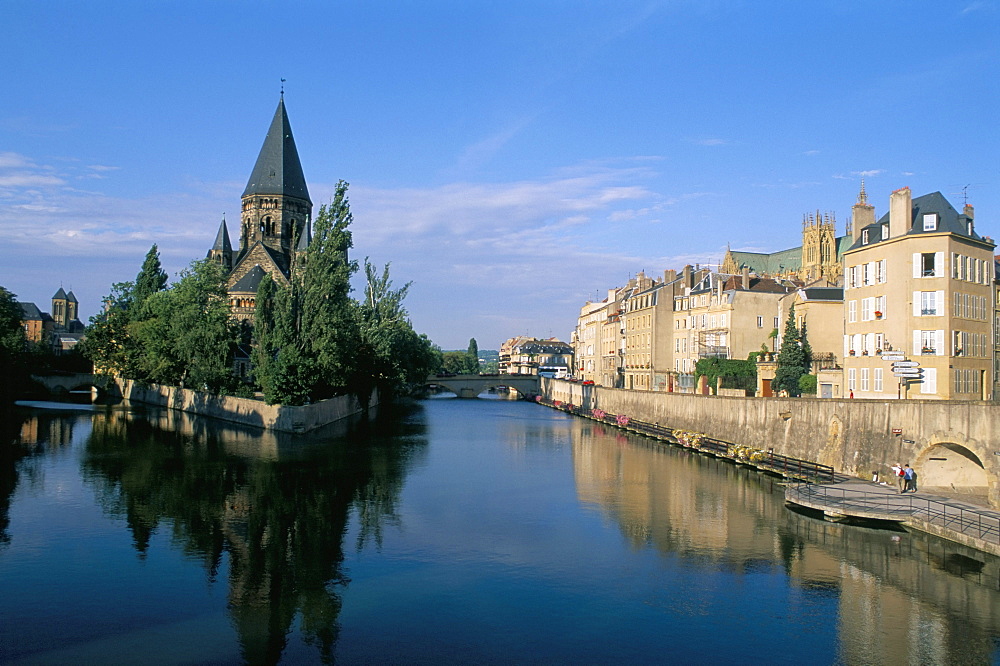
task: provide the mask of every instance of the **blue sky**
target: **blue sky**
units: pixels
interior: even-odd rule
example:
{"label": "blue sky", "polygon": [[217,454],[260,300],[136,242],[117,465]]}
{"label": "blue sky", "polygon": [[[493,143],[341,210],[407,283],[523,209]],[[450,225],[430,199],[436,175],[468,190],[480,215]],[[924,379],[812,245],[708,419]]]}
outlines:
{"label": "blue sky", "polygon": [[329,202],[337,179],[349,180],[356,258],[390,263],[395,284],[413,281],[407,304],[414,326],[445,349],[464,348],[472,336],[486,349],[515,334],[568,339],[581,306],[637,273],[719,262],[727,249],[774,251],[799,245],[804,213],[834,213],[842,235],[863,176],[877,216],[885,212],[891,190],[910,185],[915,196],[939,190],[958,208],[966,185],[981,234],[999,235],[1000,187],[997,118],[1000,101],[1000,1],[632,1],[160,2],[90,2],[7,0],[3,8],[0,131],[0,284],[45,310],[58,287],[72,288],[88,318],[112,283],[134,278],[149,247],[156,242],[171,276],[209,250],[224,212],[235,240],[240,198],[285,82],[285,100],[313,202]]}

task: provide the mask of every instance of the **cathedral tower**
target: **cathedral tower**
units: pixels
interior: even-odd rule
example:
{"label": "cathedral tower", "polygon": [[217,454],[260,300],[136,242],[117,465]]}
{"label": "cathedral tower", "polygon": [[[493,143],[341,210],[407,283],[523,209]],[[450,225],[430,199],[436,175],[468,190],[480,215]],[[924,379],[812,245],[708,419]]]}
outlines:
{"label": "cathedral tower", "polygon": [[258,241],[285,258],[283,269],[287,271],[294,251],[293,242],[303,234],[312,206],[282,96],[242,197],[240,255],[244,254]]}

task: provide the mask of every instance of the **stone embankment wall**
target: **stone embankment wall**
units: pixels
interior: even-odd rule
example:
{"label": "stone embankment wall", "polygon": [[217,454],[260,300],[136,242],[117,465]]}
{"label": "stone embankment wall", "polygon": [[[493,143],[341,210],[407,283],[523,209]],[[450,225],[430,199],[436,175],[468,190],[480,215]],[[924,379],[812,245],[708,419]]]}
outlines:
{"label": "stone embankment wall", "polygon": [[[120,384],[123,397],[127,400],[188,412],[245,425],[283,432],[298,433],[307,432],[359,413],[363,410],[354,396],[342,396],[304,406],[267,405],[264,401],[230,396],[217,396],[176,387],[156,385],[143,385],[130,380],[121,380]],[[377,405],[377,396],[373,394],[371,405]]]}
{"label": "stone embankment wall", "polygon": [[975,455],[986,474],[990,503],[1000,508],[1000,441],[1000,407],[991,403],[947,401],[814,399],[806,398],[751,398],[637,391],[601,387],[543,378],[540,393],[549,398],[669,427],[703,433],[709,437],[833,466],[837,471],[868,478],[873,470],[886,477],[893,462],[908,463],[920,472],[929,464],[936,465],[943,447],[959,452],[947,455],[965,455],[961,448]]}

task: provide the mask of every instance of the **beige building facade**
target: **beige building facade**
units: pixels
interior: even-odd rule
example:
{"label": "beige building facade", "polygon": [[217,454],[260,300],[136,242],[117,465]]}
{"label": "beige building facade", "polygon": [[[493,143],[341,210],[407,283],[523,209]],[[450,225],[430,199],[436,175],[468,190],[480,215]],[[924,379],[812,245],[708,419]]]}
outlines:
{"label": "beige building facade", "polygon": [[994,355],[994,243],[975,232],[972,206],[966,205],[959,214],[939,192],[913,198],[908,187],[891,194],[889,212],[876,222],[873,209],[863,193],[854,207],[853,244],[844,255],[845,270],[844,373],[844,392],[858,398],[903,398],[973,400],[992,399]]}

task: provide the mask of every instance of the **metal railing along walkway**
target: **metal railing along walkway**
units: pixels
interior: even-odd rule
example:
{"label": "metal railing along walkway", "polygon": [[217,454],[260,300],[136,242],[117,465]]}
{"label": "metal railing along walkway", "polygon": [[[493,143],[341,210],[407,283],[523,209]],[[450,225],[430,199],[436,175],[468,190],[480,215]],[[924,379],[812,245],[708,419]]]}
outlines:
{"label": "metal railing along walkway", "polygon": [[882,490],[874,486],[871,491],[832,485],[819,485],[808,483],[789,485],[786,491],[786,500],[793,503],[851,516],[889,520],[904,522],[912,518],[954,532],[1000,546],[1000,512],[984,509],[978,509],[963,503],[909,493],[899,494],[890,489]]}

